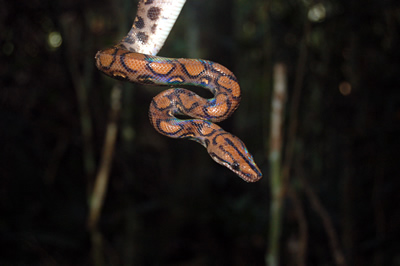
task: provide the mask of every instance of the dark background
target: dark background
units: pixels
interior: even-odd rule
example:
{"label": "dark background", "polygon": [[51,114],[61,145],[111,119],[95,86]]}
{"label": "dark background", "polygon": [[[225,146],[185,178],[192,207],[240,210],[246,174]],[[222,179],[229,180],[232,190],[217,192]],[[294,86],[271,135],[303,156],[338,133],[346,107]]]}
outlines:
{"label": "dark background", "polygon": [[[0,265],[91,265],[95,256],[108,265],[263,265],[268,246],[270,215],[269,141],[271,98],[274,65],[281,62],[287,67],[288,97],[284,122],[284,146],[291,137],[295,144],[288,185],[289,194],[284,194],[280,251],[282,265],[339,265],[333,254],[339,250],[349,265],[400,265],[400,199],[399,195],[400,73],[400,6],[396,0],[338,1],[251,0],[188,0],[160,56],[202,58],[221,63],[233,71],[239,79],[243,92],[241,106],[231,118],[220,124],[223,128],[242,138],[264,174],[263,180],[249,185],[225,168],[213,162],[204,148],[194,142],[170,139],[156,133],[149,123],[147,114],[150,101],[161,89],[122,83],[122,109],[118,120],[119,130],[106,198],[99,222],[101,250],[93,245],[94,235],[87,229],[88,201],[99,165],[110,109],[110,90],[118,82],[102,75],[94,66],[95,52],[118,42],[129,31],[136,9],[136,1],[16,0],[0,1]],[[293,119],[298,120],[295,139],[288,134],[288,126]],[[56,48],[48,41],[51,36],[60,36],[63,42]],[[319,19],[312,19],[313,12],[322,8],[327,13]],[[294,116],[290,115],[289,107],[295,100],[300,102]],[[301,88],[300,97],[294,96],[294,88]]]}

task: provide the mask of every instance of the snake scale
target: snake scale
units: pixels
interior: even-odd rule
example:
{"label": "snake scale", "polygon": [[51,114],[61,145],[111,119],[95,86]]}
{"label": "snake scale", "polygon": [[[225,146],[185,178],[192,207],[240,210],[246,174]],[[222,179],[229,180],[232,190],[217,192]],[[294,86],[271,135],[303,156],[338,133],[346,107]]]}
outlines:
{"label": "snake scale", "polygon": [[[240,87],[236,78],[232,72],[225,67],[217,63],[205,60],[195,59],[177,59],[160,57],[156,55],[167,37],[184,4],[185,0],[140,0],[136,17],[130,32],[121,42],[113,47],[100,51],[96,55],[96,66],[105,74],[116,79],[129,81],[134,83],[175,87],[179,85],[193,85],[208,89],[215,97],[208,99],[202,98],[193,92],[182,88],[171,88],[162,92],[154,97],[150,105],[149,114],[150,122],[158,132],[172,138],[187,138],[200,143],[206,148],[210,156],[218,163],[230,169],[245,181],[250,182],[258,181],[262,177],[262,173],[255,163],[253,158],[242,141],[237,137],[226,131],[214,123],[228,118],[238,107],[241,97]],[[194,119],[179,119],[177,115],[187,116]]]}

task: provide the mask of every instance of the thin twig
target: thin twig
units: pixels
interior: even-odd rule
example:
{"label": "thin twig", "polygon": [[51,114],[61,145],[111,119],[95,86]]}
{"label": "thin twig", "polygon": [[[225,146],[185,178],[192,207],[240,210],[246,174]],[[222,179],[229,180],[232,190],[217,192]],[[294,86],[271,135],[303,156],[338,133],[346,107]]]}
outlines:
{"label": "thin twig", "polygon": [[[284,159],[282,163],[281,173],[282,187],[282,197],[285,197],[286,193],[290,190],[289,194],[296,205],[297,197],[294,189],[290,189],[290,179],[289,179],[294,156],[296,140],[299,108],[305,72],[308,51],[306,43],[311,29],[310,21],[306,21],[304,25],[304,31],[303,38],[301,42],[298,61],[297,60],[296,73],[294,83],[293,93],[291,98],[291,102],[289,114],[289,119],[287,133],[287,142],[285,148]],[[296,208],[298,217],[301,243],[297,259],[299,265],[305,265],[305,261],[307,246],[307,224],[304,216],[304,212]]]}
{"label": "thin twig", "polygon": [[304,178],[301,178],[302,184],[304,186],[304,190],[310,201],[311,205],[315,211],[320,217],[328,237],[332,252],[332,255],[335,261],[338,266],[346,266],[346,261],[342,251],[340,247],[339,241],[333,225],[329,214],[322,204],[318,197],[311,187]]}
{"label": "thin twig", "polygon": [[297,217],[299,228],[299,244],[297,250],[296,249],[297,255],[297,265],[300,266],[305,266],[306,264],[306,258],[308,242],[308,228],[307,221],[303,206],[302,207],[301,200],[296,191],[293,187],[289,187],[288,190],[288,195],[291,199],[292,202],[294,206],[294,210]]}
{"label": "thin twig", "polygon": [[103,239],[102,235],[98,229],[98,222],[103,205],[109,181],[109,175],[114,152],[118,129],[117,123],[120,115],[121,105],[121,88],[118,82],[111,91],[111,106],[109,114],[109,120],[107,126],[104,142],[102,156],[99,169],[94,182],[94,187],[90,197],[89,205],[88,228],[91,234],[92,250],[92,257],[94,265],[98,265],[100,266],[104,264],[103,245]]}
{"label": "thin twig", "polygon": [[[76,93],[80,115],[80,119],[83,142],[83,163],[86,176],[90,179],[93,175],[95,169],[95,165],[92,130],[92,121],[88,101],[88,89],[90,86],[90,76],[82,74],[78,66],[78,61],[74,60],[76,51],[74,44],[80,40],[80,36],[76,35],[80,32],[72,30],[78,28],[77,26],[72,24],[75,22],[73,18],[67,16],[60,20],[67,45],[65,45],[67,53],[66,57],[68,69],[70,73],[72,82]],[[89,62],[85,56],[84,68],[91,68],[87,65],[93,65],[91,57]]]}
{"label": "thin twig", "polygon": [[292,96],[289,114],[289,118],[287,138],[287,143],[285,149],[285,155],[283,163],[282,172],[282,177],[284,184],[284,188],[287,188],[289,184],[289,178],[293,160],[295,148],[297,131],[298,119],[299,108],[306,66],[308,51],[306,42],[310,33],[311,27],[310,22],[306,20],[304,27],[304,32],[300,47],[299,56],[296,69],[296,74],[294,82],[293,94]]}
{"label": "thin twig", "polygon": [[119,83],[114,86],[111,92],[111,107],[109,115],[109,119],[106,131],[106,133],[100,165],[95,181],[93,191],[90,198],[89,210],[88,226],[91,231],[97,227],[99,217],[103,204],[109,179],[109,174],[114,152],[115,146],[118,130],[117,122],[120,115],[121,105],[121,89]]}

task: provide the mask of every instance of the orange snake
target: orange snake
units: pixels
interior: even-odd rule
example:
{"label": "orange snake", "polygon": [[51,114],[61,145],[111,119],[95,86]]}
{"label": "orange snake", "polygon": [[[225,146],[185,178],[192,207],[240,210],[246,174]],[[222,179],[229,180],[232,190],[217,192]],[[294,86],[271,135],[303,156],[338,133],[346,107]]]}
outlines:
{"label": "orange snake", "polygon": [[[182,88],[172,88],[162,92],[154,97],[150,105],[149,114],[150,122],[158,132],[172,138],[187,138],[200,143],[205,147],[212,158],[218,163],[227,167],[247,182],[256,182],[263,176],[261,172],[255,163],[253,158],[241,140],[212,122],[219,122],[229,117],[238,107],[241,96],[240,88],[236,78],[232,72],[220,64],[209,61],[196,59],[177,59],[160,57],[136,52],[140,47],[129,47],[132,43],[138,45],[146,43],[138,32],[138,20],[141,26],[146,23],[139,12],[146,12],[142,7],[147,7],[147,17],[156,18],[149,15],[149,10],[154,7],[162,9],[161,1],[140,0],[139,4],[138,13],[131,31],[118,45],[98,52],[95,58],[97,68],[107,75],[114,78],[140,84],[174,86],[179,85],[191,85],[203,87],[211,91],[215,97],[208,99],[204,99],[193,92]],[[175,115],[183,115],[195,118],[196,119],[179,119]]]}

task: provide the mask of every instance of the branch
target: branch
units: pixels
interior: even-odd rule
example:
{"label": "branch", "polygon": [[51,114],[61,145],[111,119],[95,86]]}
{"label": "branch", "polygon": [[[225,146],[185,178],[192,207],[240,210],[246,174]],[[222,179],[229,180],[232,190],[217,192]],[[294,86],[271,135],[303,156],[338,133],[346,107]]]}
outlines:
{"label": "branch", "polygon": [[285,107],[287,86],[286,79],[287,81],[286,66],[282,63],[277,63],[274,67],[274,85],[273,89],[272,102],[270,134],[270,147],[269,158],[271,167],[270,172],[271,194],[272,194],[270,214],[271,218],[269,233],[269,244],[267,253],[265,258],[267,265],[272,266],[279,265],[279,253],[281,228],[283,197],[281,173],[281,166],[280,162],[281,160],[282,140],[283,136],[282,131],[283,115]]}

